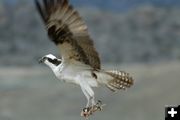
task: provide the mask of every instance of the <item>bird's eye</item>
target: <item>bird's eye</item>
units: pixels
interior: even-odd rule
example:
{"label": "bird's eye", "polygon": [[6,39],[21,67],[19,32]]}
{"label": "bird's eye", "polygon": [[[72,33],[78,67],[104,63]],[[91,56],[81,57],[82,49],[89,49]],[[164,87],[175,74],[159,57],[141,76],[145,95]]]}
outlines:
{"label": "bird's eye", "polygon": [[52,62],[52,59],[51,58],[47,58],[48,61],[51,62]]}

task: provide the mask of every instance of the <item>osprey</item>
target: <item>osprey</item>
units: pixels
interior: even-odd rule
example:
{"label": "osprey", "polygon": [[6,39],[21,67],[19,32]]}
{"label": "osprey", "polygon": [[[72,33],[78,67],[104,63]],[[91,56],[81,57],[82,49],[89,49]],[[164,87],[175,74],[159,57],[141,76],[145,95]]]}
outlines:
{"label": "osprey", "polygon": [[101,69],[100,61],[99,56],[96,50],[95,50],[93,42],[91,38],[88,33],[87,27],[85,23],[82,19],[79,14],[68,2],[68,0],[35,0],[36,6],[45,25],[49,38],[56,44],[60,51],[62,58],[60,59],[51,54],[46,55],[40,59],[40,62],[45,64],[50,67],[58,79],[62,80],[68,83],[73,83],[79,85],[82,91],[87,98],[87,102],[86,106],[82,111],[82,116],[87,117],[97,110],[101,110],[103,105],[101,101],[95,102],[94,92],[92,88],[101,85],[108,87],[110,90],[115,91],[122,89],[123,91],[133,85],[133,79],[128,73],[121,71],[111,70],[107,70]]}

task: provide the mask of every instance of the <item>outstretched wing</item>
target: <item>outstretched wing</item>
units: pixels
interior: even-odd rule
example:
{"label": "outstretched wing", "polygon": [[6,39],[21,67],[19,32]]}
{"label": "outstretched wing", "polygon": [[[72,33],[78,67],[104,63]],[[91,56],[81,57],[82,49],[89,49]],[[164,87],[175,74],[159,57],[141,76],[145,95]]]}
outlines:
{"label": "outstretched wing", "polygon": [[91,66],[92,68],[96,69],[100,69],[100,60],[98,54],[95,49],[92,41],[88,33],[87,27],[82,19],[79,15],[77,11],[73,9],[73,8],[70,4],[69,6],[68,0],[36,0],[36,5],[39,12],[46,26],[48,33],[48,35],[55,44],[59,47],[61,55],[64,60],[71,60],[77,62],[77,61]]}

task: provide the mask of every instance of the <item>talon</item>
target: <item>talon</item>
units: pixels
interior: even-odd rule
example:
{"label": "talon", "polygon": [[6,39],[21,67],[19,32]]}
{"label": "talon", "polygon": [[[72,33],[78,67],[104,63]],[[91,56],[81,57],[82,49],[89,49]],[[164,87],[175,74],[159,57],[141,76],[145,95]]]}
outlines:
{"label": "talon", "polygon": [[103,107],[105,104],[102,104],[102,101],[98,100],[95,106],[96,107],[96,111],[99,110],[97,111],[102,111]]}
{"label": "talon", "polygon": [[97,106],[97,110],[102,111],[102,106]]}
{"label": "talon", "polygon": [[86,107],[88,108],[83,108],[82,113],[81,111],[81,116],[87,118],[91,115],[92,115],[92,107]]}
{"label": "talon", "polygon": [[83,109],[81,113],[81,116],[86,118],[86,119],[91,115],[97,111],[102,111],[103,107],[105,104],[102,104],[102,103],[99,99],[96,104],[90,107],[84,108]]}

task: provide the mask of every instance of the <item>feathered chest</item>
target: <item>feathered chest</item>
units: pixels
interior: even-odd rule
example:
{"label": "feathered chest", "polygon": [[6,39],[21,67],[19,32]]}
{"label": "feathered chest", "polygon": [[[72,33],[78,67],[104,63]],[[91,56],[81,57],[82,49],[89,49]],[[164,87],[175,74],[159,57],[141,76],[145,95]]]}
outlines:
{"label": "feathered chest", "polygon": [[78,82],[76,78],[78,77],[76,76],[82,75],[80,74],[84,73],[84,68],[80,66],[73,65],[67,64],[63,64],[59,66],[54,72],[57,78],[64,81],[65,82],[78,84],[76,83]]}
{"label": "feathered chest", "polygon": [[97,86],[97,82],[93,76],[92,77],[92,73],[91,68],[90,70],[88,66],[84,66],[73,64],[72,65],[68,64],[64,64],[60,67],[59,68],[55,73],[55,74],[57,77],[59,79],[65,82],[70,83],[80,84],[80,82],[84,82],[85,81],[92,86]]}

